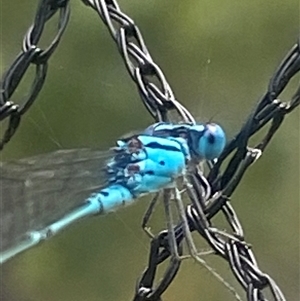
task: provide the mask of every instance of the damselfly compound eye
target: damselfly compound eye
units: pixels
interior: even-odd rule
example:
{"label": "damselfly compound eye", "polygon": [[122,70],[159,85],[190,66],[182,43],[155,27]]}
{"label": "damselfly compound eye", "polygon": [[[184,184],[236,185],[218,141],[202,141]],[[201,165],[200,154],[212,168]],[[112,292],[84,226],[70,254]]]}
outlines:
{"label": "damselfly compound eye", "polygon": [[198,145],[198,150],[197,150],[200,156],[207,160],[212,160],[218,158],[222,152],[226,144],[226,137],[225,133],[222,128],[218,125],[213,123],[209,123],[211,124],[206,124],[202,134],[199,138]]}

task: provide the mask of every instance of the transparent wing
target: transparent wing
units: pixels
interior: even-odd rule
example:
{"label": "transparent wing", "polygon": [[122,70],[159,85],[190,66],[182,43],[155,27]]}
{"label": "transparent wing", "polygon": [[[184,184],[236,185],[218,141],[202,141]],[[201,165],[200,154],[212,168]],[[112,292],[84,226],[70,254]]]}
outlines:
{"label": "transparent wing", "polygon": [[72,150],[64,150],[7,163],[0,163],[0,251],[4,250],[21,242],[26,232],[43,228],[50,223],[57,220],[73,208],[80,204],[93,192],[102,187],[105,182],[105,177],[103,171],[104,164],[107,159],[112,156],[112,151],[105,151],[85,149],[76,149]]}

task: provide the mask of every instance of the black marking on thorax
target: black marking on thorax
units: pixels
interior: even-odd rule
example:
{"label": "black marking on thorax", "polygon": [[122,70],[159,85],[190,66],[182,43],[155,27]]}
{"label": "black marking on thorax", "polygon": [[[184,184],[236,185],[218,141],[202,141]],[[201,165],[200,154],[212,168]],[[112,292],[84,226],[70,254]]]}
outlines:
{"label": "black marking on thorax", "polygon": [[145,144],[145,147],[150,148],[156,149],[160,149],[168,151],[181,152],[181,149],[168,145],[164,145],[157,142],[151,142],[147,144]]}

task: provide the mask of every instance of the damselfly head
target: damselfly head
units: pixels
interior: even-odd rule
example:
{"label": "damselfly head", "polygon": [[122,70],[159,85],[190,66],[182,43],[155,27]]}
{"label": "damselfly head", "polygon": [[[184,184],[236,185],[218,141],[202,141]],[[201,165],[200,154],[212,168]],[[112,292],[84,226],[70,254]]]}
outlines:
{"label": "damselfly head", "polygon": [[204,128],[201,135],[198,136],[198,141],[196,144],[194,140],[194,144],[197,148],[197,149],[193,151],[196,151],[198,155],[204,159],[208,160],[212,160],[218,158],[222,152],[226,144],[226,136],[224,131],[221,126],[218,125],[214,123],[209,123],[204,125]]}

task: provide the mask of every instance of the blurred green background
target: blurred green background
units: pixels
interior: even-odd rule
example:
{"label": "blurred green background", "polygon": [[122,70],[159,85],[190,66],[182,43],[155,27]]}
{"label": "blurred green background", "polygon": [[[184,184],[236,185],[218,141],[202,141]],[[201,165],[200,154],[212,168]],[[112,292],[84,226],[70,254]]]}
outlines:
{"label": "blurred green background", "polygon": [[[121,7],[139,26],[154,60],[163,70],[176,96],[199,120],[206,121],[213,116],[215,120],[222,124],[230,136],[237,132],[245,119],[266,89],[269,79],[283,57],[295,42],[299,34],[299,0],[238,1],[220,0],[183,1],[177,0],[159,0],[143,1],[120,1]],[[95,12],[78,1],[72,1],[72,10],[70,23],[57,50],[51,59],[46,83],[36,102],[25,116],[17,133],[1,154],[3,160],[16,159],[63,148],[92,147],[107,149],[120,136],[133,130],[145,128],[153,121],[142,104],[113,41]],[[150,242],[140,228],[141,218],[147,206],[147,200],[143,199],[135,205],[128,207],[108,216],[88,220],[73,226],[57,237],[44,244],[17,257],[1,267],[1,301],[58,301],[131,300],[137,280],[147,263]],[[247,242],[251,243],[261,270],[269,274],[278,284],[288,300],[299,300],[299,109],[287,118],[263,156],[248,172],[232,198],[232,203],[243,225]],[[234,300],[233,296],[205,269],[190,260],[183,263],[178,275],[163,297],[164,301],[193,300]],[[1,0],[1,73],[8,68],[19,51],[23,36],[34,17],[37,0],[18,1]],[[207,261],[246,299],[226,262],[211,256]],[[28,75],[14,96],[13,101],[17,101],[24,94],[32,77]],[[47,45],[55,32],[55,21],[47,27],[41,46]],[[164,227],[161,216],[152,223],[160,229]],[[292,90],[281,96],[287,101],[291,95]],[[294,88],[299,82],[299,76],[293,83]],[[202,247],[206,247],[205,242],[200,242]]]}

